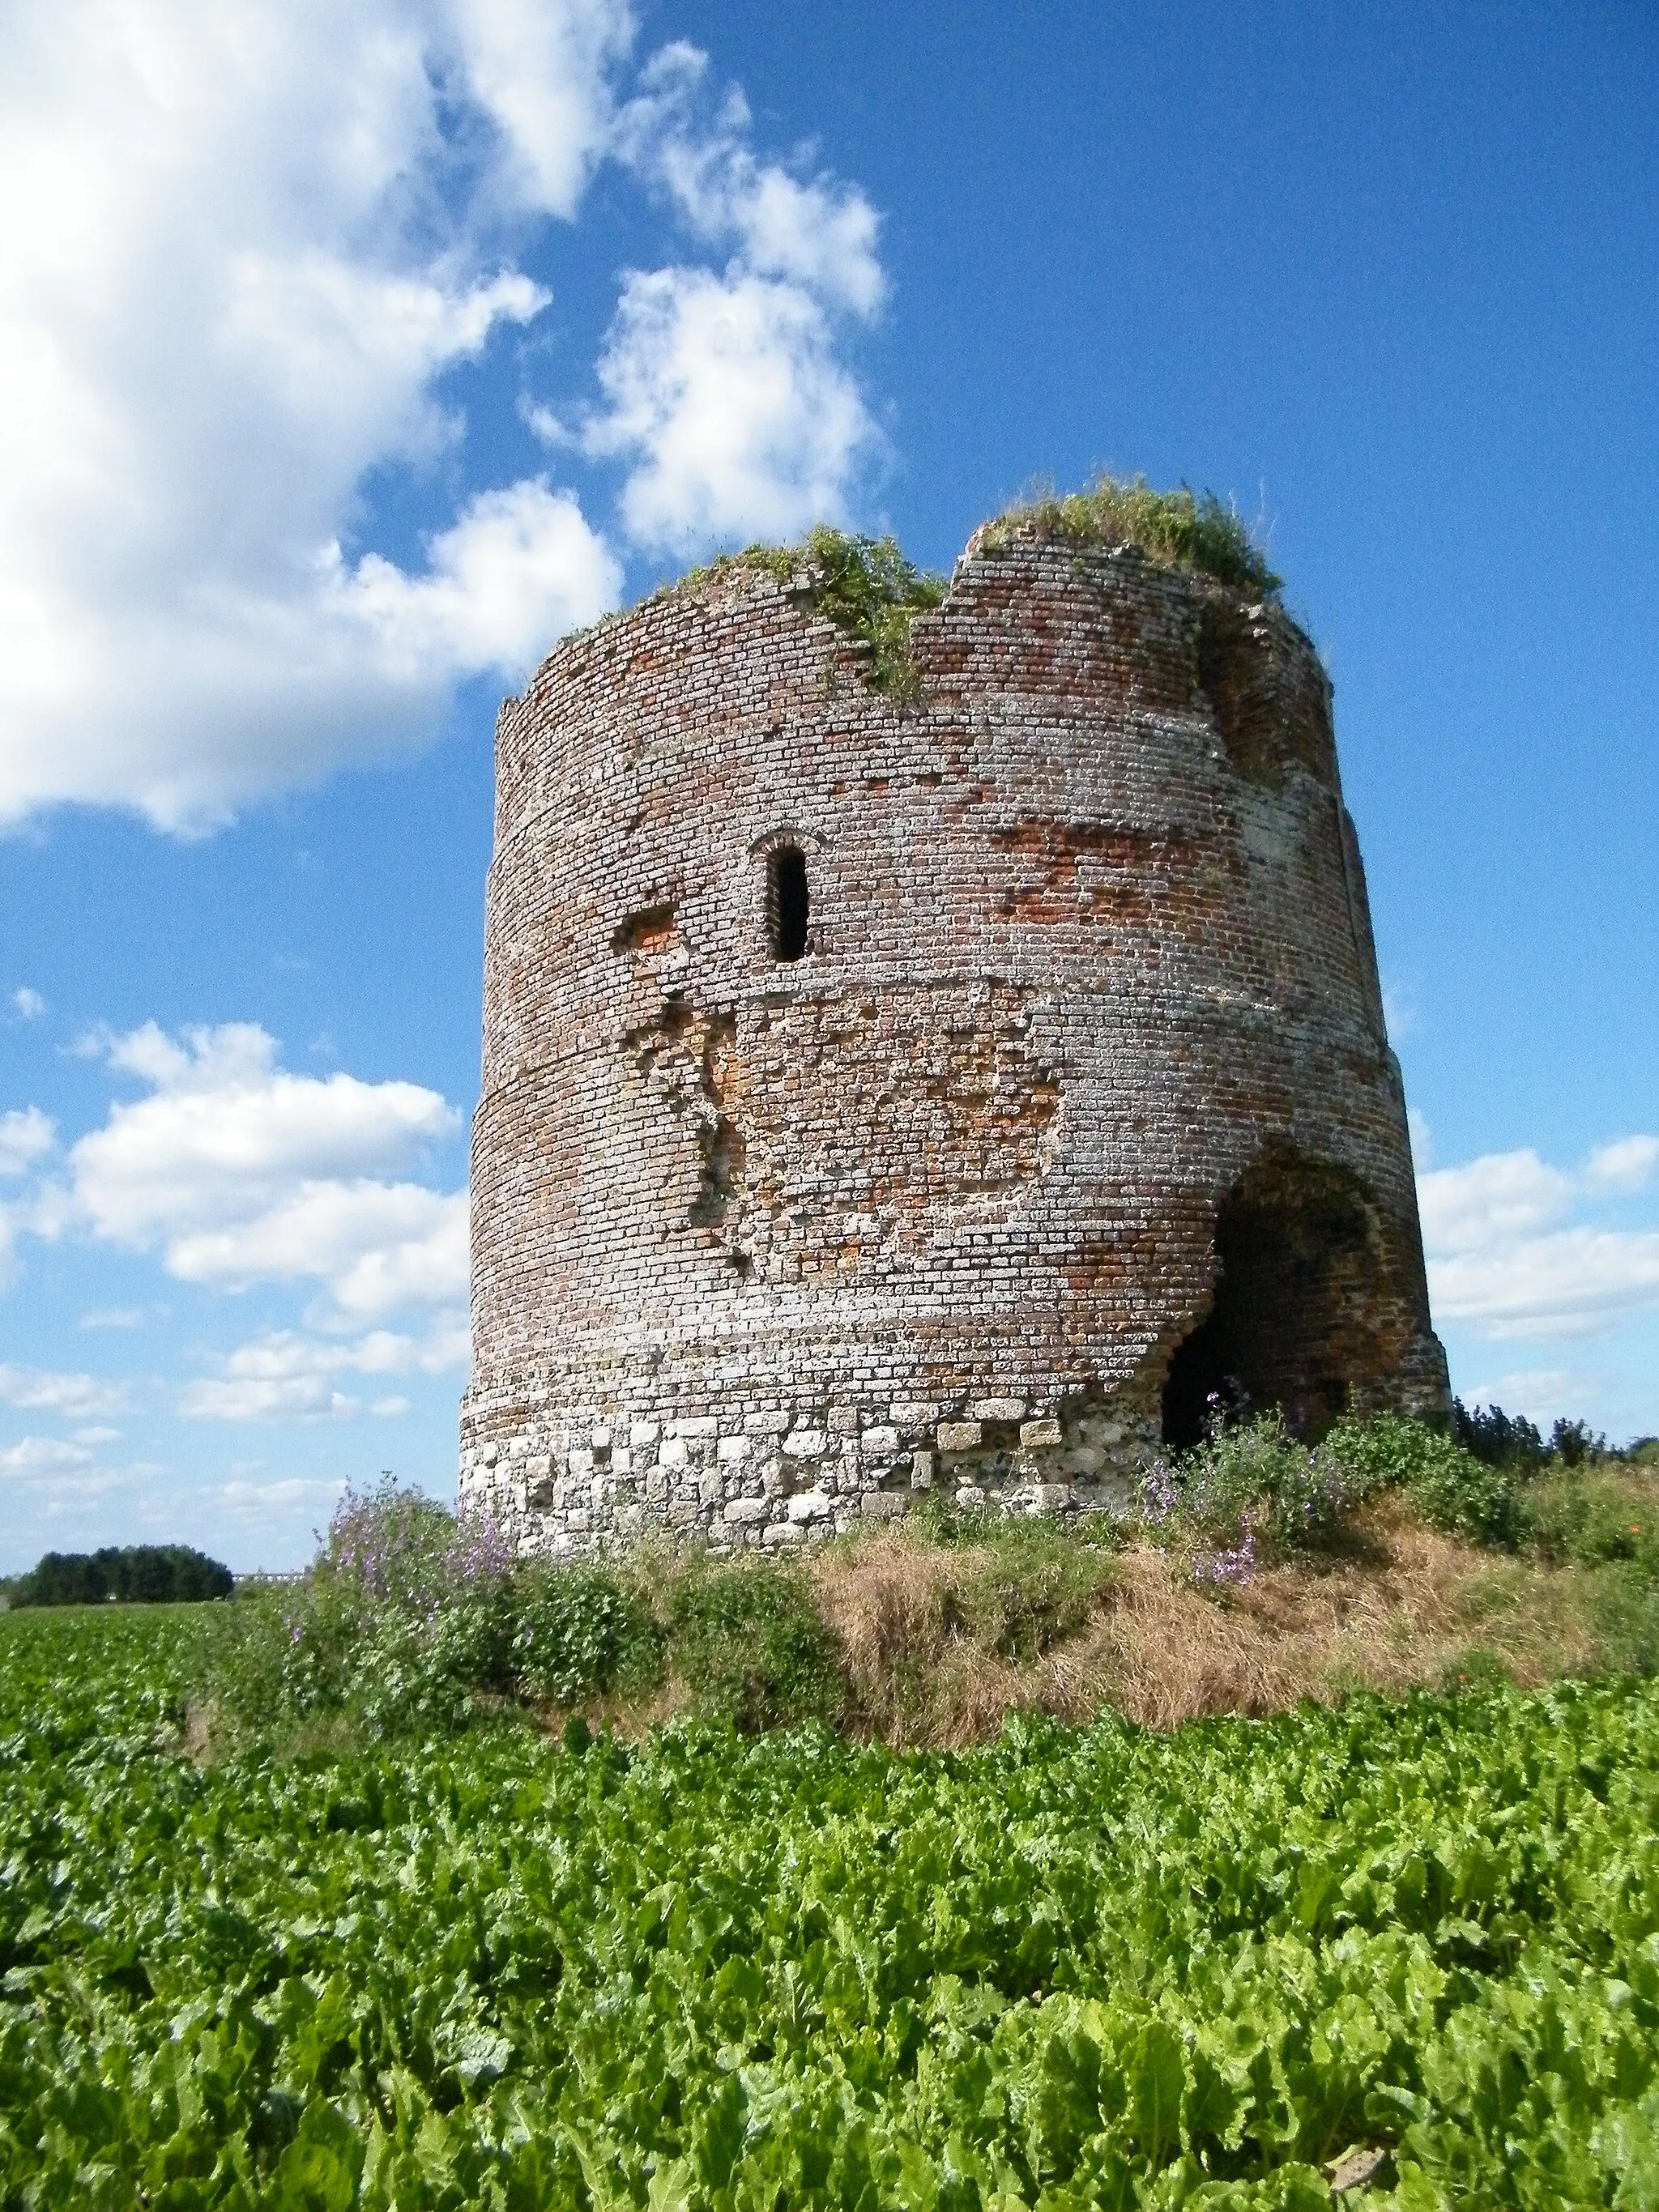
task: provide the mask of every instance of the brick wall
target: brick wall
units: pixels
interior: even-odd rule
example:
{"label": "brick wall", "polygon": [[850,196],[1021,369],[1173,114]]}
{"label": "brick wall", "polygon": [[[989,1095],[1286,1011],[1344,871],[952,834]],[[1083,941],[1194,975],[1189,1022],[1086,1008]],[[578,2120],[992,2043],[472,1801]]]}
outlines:
{"label": "brick wall", "polygon": [[[921,696],[908,706],[869,688],[864,650],[812,609],[809,581],[728,569],[621,614],[556,649],[498,724],[496,843],[488,887],[483,1082],[473,1138],[473,1371],[462,1419],[462,1498],[488,1504],[526,1545],[565,1548],[658,1521],[728,1543],[779,1543],[899,1510],[929,1485],[1041,1511],[1110,1504],[1161,1431],[1172,1361],[1189,1394],[1204,1358],[1244,1363],[1247,1383],[1315,1430],[1340,1405],[1443,1407],[1445,1364],[1430,1326],[1400,1073],[1386,1042],[1359,851],[1340,798],[1327,682],[1310,644],[1281,611],[1127,551],[1083,550],[1027,536],[965,553],[943,607],[914,624]],[[811,908],[805,957],[778,959],[767,911],[769,856],[784,845],[804,854]]]}

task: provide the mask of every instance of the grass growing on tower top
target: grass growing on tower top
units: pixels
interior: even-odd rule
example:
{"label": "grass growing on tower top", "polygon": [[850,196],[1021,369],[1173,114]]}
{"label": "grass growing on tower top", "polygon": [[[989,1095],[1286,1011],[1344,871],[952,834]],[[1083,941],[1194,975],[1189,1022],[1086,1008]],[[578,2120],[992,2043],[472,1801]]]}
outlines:
{"label": "grass growing on tower top", "polygon": [[1284,580],[1268,567],[1264,553],[1230,503],[1225,505],[1212,492],[1195,494],[1184,484],[1174,491],[1157,491],[1142,475],[1127,481],[1102,474],[1085,490],[1061,495],[1048,490],[1016,502],[983,528],[979,543],[993,550],[1025,531],[1080,545],[1133,546],[1159,565],[1191,568],[1240,589],[1276,597]]}
{"label": "grass growing on tower top", "polygon": [[[786,585],[799,579],[817,608],[848,635],[870,647],[869,686],[906,703],[920,698],[921,683],[911,648],[911,626],[916,615],[939,607],[945,596],[947,579],[912,563],[892,535],[870,538],[818,525],[794,544],[755,544],[694,568],[665,588],[675,596],[732,574],[762,574]],[[1210,492],[1155,490],[1142,475],[1128,481],[1102,475],[1082,491],[1061,495],[1043,490],[1016,503],[981,527],[977,544],[993,551],[1027,532],[1077,545],[1132,546],[1161,566],[1187,568],[1265,599],[1275,598],[1283,585],[1234,508]]]}
{"label": "grass growing on tower top", "polygon": [[910,649],[910,627],[915,614],[939,607],[947,589],[945,577],[917,568],[890,535],[875,539],[817,525],[793,546],[757,544],[691,570],[669,588],[677,594],[733,572],[763,573],[785,584],[799,576],[807,581],[816,609],[850,636],[869,646],[872,656],[868,680],[872,688],[904,700],[918,696],[920,685]]}

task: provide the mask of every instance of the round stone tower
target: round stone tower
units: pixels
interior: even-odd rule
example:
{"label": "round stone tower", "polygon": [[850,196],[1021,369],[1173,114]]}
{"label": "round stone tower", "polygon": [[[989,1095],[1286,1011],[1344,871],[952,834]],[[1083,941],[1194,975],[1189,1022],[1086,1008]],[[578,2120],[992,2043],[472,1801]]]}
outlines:
{"label": "round stone tower", "polygon": [[1315,1436],[1342,1409],[1444,1407],[1445,1361],[1431,1328],[1401,1074],[1387,1042],[1361,863],[1340,788],[1327,679],[1311,643],[1276,605],[1128,549],[1060,541],[1032,521],[976,534],[938,609],[914,619],[905,683],[878,690],[871,648],[823,613],[811,567],[720,566],[562,643],[499,719],[495,844],[488,893],[483,1073],[472,1158],[472,1376],[463,1408],[461,1498],[489,1507],[525,1547],[565,1550],[658,1522],[726,1545],[784,1542],[899,1511],[929,1486],[1043,1512],[1109,1504],[1151,1449],[1196,1438],[1212,1390],[1237,1390]]}

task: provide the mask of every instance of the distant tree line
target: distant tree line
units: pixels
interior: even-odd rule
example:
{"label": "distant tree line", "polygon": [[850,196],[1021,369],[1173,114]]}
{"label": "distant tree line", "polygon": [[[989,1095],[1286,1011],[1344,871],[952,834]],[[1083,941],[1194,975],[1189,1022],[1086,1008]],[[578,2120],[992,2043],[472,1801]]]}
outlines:
{"label": "distant tree line", "polygon": [[1553,1456],[1571,1468],[1594,1459],[1621,1456],[1609,1450],[1606,1436],[1592,1431],[1583,1420],[1558,1419],[1548,1439],[1525,1416],[1507,1414],[1497,1405],[1467,1408],[1461,1399],[1455,1399],[1453,1412],[1454,1438],[1471,1455],[1491,1465],[1507,1467],[1523,1473],[1537,1472]]}
{"label": "distant tree line", "polygon": [[190,1547],[142,1545],[118,1548],[107,1547],[92,1553],[47,1553],[30,1571],[9,1583],[7,1598],[12,1607],[94,1604],[113,1601],[130,1603],[164,1603],[222,1599],[233,1594],[234,1578],[229,1569]]}

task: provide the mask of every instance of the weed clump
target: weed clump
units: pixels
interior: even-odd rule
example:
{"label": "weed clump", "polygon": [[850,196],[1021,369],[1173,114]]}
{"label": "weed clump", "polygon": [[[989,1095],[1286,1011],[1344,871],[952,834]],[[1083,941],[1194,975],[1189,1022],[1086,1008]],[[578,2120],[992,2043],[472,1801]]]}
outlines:
{"label": "weed clump", "polygon": [[920,1543],[944,1549],[951,1556],[942,1601],[941,1626],[947,1633],[960,1635],[978,1650],[1007,1660],[1036,1660],[1074,1634],[1086,1623],[1111,1575],[1110,1556],[1121,1541],[1121,1529],[1108,1515],[1094,1515],[1070,1524],[988,1513],[983,1507],[963,1508],[933,1492],[912,1520]]}
{"label": "weed clump", "polygon": [[917,613],[935,610],[944,599],[947,583],[942,576],[916,568],[891,536],[872,539],[817,525],[796,545],[754,544],[690,571],[669,589],[676,593],[696,588],[712,578],[745,571],[769,575],[783,584],[801,578],[816,610],[870,651],[868,681],[872,689],[909,702],[920,696],[921,684],[910,645],[910,627]]}
{"label": "weed clump", "polygon": [[674,1586],[669,1600],[669,1635],[676,1668],[690,1692],[694,1710],[708,1717],[728,1717],[744,1732],[837,1718],[843,1698],[836,1640],[815,1607],[805,1582],[787,1570],[769,1564],[696,1566]]}
{"label": "weed clump", "polygon": [[1291,1435],[1277,1409],[1240,1419],[1231,1419],[1218,1400],[1213,1401],[1208,1435],[1199,1445],[1174,1459],[1159,1458],[1144,1473],[1137,1489],[1136,1512],[1142,1531],[1183,1556],[1193,1581],[1217,1591],[1248,1586],[1260,1570],[1291,1554],[1306,1551],[1329,1538],[1347,1510],[1366,1495],[1369,1486],[1331,1451],[1304,1446]]}
{"label": "weed clump", "polygon": [[891,536],[872,540],[820,527],[810,533],[805,544],[819,578],[815,599],[817,609],[848,634],[869,645],[872,657],[870,681],[873,689],[910,700],[919,695],[920,683],[910,647],[911,625],[917,613],[938,608],[945,594],[945,579],[915,567]]}
{"label": "weed clump", "polygon": [[718,1563],[695,1553],[614,1562],[518,1560],[487,1516],[451,1514],[441,1503],[387,1480],[366,1493],[347,1491],[307,1573],[294,1583],[264,1587],[237,1603],[216,1653],[210,1688],[225,1730],[235,1740],[280,1740],[290,1748],[459,1730],[483,1713],[523,1706],[573,1709],[607,1699],[647,1700],[671,1675],[694,1711],[753,1730],[836,1717],[842,1699],[838,1646],[795,1571],[784,1562]]}
{"label": "weed clump", "polygon": [[1453,1438],[1420,1422],[1389,1413],[1362,1419],[1348,1417],[1334,1425],[1324,1443],[1367,1493],[1385,1487],[1400,1487],[1425,1525],[1476,1545],[1514,1550],[1524,1534],[1524,1516],[1517,1474],[1511,1462],[1474,1455]]}
{"label": "weed clump", "polygon": [[466,1724],[479,1690],[505,1692],[512,1683],[512,1556],[505,1541],[486,1516],[453,1516],[441,1504],[387,1480],[365,1493],[348,1489],[339,1502],[312,1569],[296,1583],[264,1588],[239,1600],[216,1668],[216,1700],[234,1735],[316,1729],[374,1738],[413,1729],[447,1731]]}
{"label": "weed clump", "polygon": [[1592,1468],[1571,1461],[1534,1486],[1525,1498],[1526,1530],[1531,1547],[1545,1560],[1591,1567],[1618,1562],[1633,1562],[1647,1577],[1659,1581],[1659,1499],[1655,1498],[1650,1483],[1611,1467]]}
{"label": "weed clump", "polygon": [[1127,481],[1103,474],[1083,491],[1060,495],[1047,492],[1017,502],[981,530],[980,544],[994,549],[1027,532],[1078,545],[1133,546],[1161,566],[1190,568],[1265,599],[1276,598],[1283,584],[1233,507],[1208,491],[1197,495],[1184,484],[1173,492],[1155,490],[1142,475]]}
{"label": "weed clump", "polygon": [[665,1636],[641,1591],[605,1565],[586,1561],[549,1567],[533,1563],[520,1567],[515,1578],[511,1654],[514,1680],[521,1695],[571,1707],[599,1695],[647,1692],[661,1679]]}

